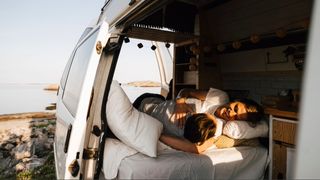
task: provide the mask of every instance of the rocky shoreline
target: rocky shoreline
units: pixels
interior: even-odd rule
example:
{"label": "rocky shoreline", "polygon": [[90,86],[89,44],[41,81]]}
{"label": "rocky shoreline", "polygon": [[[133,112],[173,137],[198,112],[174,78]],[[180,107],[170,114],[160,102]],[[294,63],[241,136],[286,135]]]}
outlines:
{"label": "rocky shoreline", "polygon": [[25,113],[10,115],[1,115],[0,118],[0,179],[25,179],[44,178],[55,179],[55,173],[53,153],[53,146],[55,130],[56,120],[54,113],[40,112],[36,113]]}
{"label": "rocky shoreline", "polygon": [[22,113],[8,114],[4,114],[0,115],[0,121],[6,121],[11,120],[20,119],[35,118],[33,119],[40,118],[45,118],[50,119],[55,118],[55,113],[49,112],[29,112],[27,113]]}

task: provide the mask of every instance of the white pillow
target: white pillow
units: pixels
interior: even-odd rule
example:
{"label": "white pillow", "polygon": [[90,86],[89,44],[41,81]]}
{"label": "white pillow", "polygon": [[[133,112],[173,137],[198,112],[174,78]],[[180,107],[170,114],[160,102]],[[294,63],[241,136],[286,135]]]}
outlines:
{"label": "white pillow", "polygon": [[150,116],[144,113],[139,111],[133,107],[129,99],[117,81],[113,81],[111,85],[106,109],[107,121],[108,125],[112,131],[122,142],[138,151],[151,157],[157,157],[157,144],[162,131],[163,127],[162,123]]}
{"label": "white pillow", "polygon": [[215,116],[214,116],[216,120],[216,131],[214,137],[215,138],[217,138],[222,135],[223,131],[224,123],[225,125],[225,120],[222,119]]}
{"label": "white pillow", "polygon": [[236,139],[248,139],[260,137],[268,137],[268,126],[267,122],[263,121],[258,122],[256,126],[255,127],[251,127],[248,123],[247,121],[228,121],[224,127],[223,129],[223,133],[231,138]]}

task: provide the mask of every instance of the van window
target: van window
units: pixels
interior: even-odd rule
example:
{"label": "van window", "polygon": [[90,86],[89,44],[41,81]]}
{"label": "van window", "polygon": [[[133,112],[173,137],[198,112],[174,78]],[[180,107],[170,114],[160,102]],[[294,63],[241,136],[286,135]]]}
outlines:
{"label": "van window", "polygon": [[61,88],[63,89],[65,88],[65,84],[67,79],[68,73],[71,65],[72,59],[73,61],[74,52],[75,51],[73,51],[65,67],[64,71],[62,75],[62,77],[60,81]]}
{"label": "van window", "polygon": [[66,106],[72,115],[75,116],[75,114],[77,110],[79,99],[82,88],[83,83],[87,69],[88,63],[97,37],[98,31],[96,31],[76,49],[74,56],[69,73],[66,84],[65,89],[63,96],[63,102]]}
{"label": "van window", "polygon": [[[62,75],[62,77],[60,81],[61,88],[64,89],[65,87],[65,85],[68,74],[72,60],[73,60],[74,54],[75,51],[73,51],[65,67],[64,71]],[[91,27],[89,27],[84,30],[86,31],[84,31],[79,39],[77,44],[94,28]]]}
{"label": "van window", "polygon": [[[155,51],[151,49],[152,45],[153,45],[151,41],[129,38],[130,42],[124,42],[122,45],[121,51],[119,55],[118,62],[115,70],[114,79],[118,81],[121,85],[123,89],[128,96],[132,103],[137,97],[145,92],[154,93],[160,94],[161,88],[161,84],[159,68],[157,62],[156,55]],[[143,47],[137,47],[140,42]]]}

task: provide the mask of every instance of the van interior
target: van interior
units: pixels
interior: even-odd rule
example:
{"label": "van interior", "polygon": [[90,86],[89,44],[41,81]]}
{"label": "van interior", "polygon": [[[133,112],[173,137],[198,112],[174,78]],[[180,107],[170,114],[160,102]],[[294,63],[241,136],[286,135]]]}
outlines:
{"label": "van interior", "polygon": [[[142,5],[131,9],[128,13],[108,22],[111,35],[116,34],[118,38],[114,38],[120,48],[113,49],[111,37],[101,58],[112,58],[116,60],[110,65],[112,75],[105,80],[109,85],[112,79],[118,80],[122,85],[130,86],[130,82],[126,81],[130,77],[137,76],[136,81],[153,81],[153,85],[159,88],[146,88],[136,87],[135,90],[141,92],[129,98],[133,102],[136,97],[145,92],[157,93],[167,97],[171,78],[173,83],[173,91],[172,98],[176,97],[179,91],[184,88],[204,89],[215,88],[226,91],[231,99],[248,98],[255,100],[265,108],[265,119],[270,122],[269,139],[267,143],[270,162],[265,174],[265,178],[276,179],[292,178],[293,171],[291,167],[295,151],[297,132],[299,125],[298,113],[302,91],[302,83],[305,66],[308,38],[313,4],[313,0],[271,0],[267,1],[255,0],[238,1],[234,0],[176,0],[164,1],[142,1]],[[160,54],[164,56],[165,61],[160,68],[159,63],[154,59],[138,68],[124,68],[132,66],[129,64],[139,64],[139,58],[149,59]],[[88,146],[97,146],[97,141],[86,139]],[[109,6],[105,6],[99,18],[103,18]],[[87,160],[86,168],[89,169],[90,165],[95,166],[95,162]],[[128,59],[122,58],[131,52],[138,55],[130,55]],[[102,166],[102,160],[98,158],[97,167]],[[166,52],[157,52],[164,48]],[[140,84],[135,81],[134,85]]]}

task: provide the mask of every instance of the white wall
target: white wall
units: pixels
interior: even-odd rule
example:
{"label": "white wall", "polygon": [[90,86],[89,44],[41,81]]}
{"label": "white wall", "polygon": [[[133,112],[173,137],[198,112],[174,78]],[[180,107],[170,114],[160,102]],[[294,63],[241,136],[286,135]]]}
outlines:
{"label": "white wall", "polygon": [[319,94],[320,90],[320,73],[319,69],[320,65],[320,53],[319,49],[320,45],[320,2],[317,0],[315,0],[315,5],[311,27],[311,29],[308,46],[309,46],[307,58],[307,63],[306,70],[304,75],[304,79],[301,109],[301,113],[299,119],[299,124],[297,154],[297,159],[295,173],[295,178],[300,179],[320,179],[320,145],[319,141],[320,133],[319,129],[320,125],[319,116],[319,106],[320,98]]}

